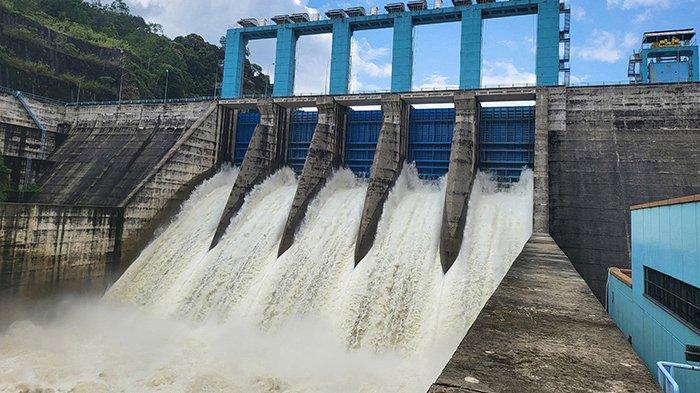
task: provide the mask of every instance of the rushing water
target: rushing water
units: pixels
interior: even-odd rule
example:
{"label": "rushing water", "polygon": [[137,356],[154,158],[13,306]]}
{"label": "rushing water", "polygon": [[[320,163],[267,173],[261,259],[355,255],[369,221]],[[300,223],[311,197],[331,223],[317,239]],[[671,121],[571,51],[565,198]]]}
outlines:
{"label": "rushing water", "polygon": [[211,252],[208,248],[237,172],[228,168],[198,187],[176,218],[158,235],[102,300],[72,299],[53,307],[51,318],[36,317],[13,323],[0,337],[0,391],[53,389],[68,392],[199,392],[423,392],[432,383],[532,232],[532,172],[525,171],[520,182],[504,192],[480,173],[474,185],[464,241],[459,258],[446,276],[440,268],[438,248],[445,183],[421,181],[412,166],[406,166],[386,203],[373,249],[354,269],[354,248],[367,184],[347,170],[338,171],[311,204],[291,248],[277,259],[277,249],[298,181],[291,170],[283,168],[251,192],[219,244]]}

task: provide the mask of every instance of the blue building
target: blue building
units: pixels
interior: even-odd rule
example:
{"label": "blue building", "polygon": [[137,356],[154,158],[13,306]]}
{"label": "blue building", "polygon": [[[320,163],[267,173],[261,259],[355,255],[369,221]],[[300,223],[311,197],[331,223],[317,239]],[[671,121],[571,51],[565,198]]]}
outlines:
{"label": "blue building", "polygon": [[[609,314],[636,351],[655,376],[659,374],[658,361],[698,366],[700,359],[700,354],[696,346],[700,346],[700,194],[692,196],[640,205],[631,207],[631,271],[611,267],[608,276],[607,305]],[[680,388],[680,392],[700,392],[700,367],[695,371],[675,367],[675,379]]]}
{"label": "blue building", "polygon": [[685,29],[683,30],[674,30],[650,32],[644,33],[641,50],[635,52],[630,59],[628,71],[631,83],[672,83],[700,81],[700,63],[698,55],[698,46],[694,43],[695,29]]}

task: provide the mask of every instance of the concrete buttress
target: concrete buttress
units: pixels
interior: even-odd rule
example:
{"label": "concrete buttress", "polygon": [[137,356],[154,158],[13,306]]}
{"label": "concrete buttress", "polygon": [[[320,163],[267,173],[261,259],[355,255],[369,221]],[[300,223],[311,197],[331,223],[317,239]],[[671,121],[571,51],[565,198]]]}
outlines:
{"label": "concrete buttress", "polygon": [[372,247],[385,202],[391,189],[400,175],[407,153],[409,106],[396,95],[382,96],[383,121],[374,156],[370,179],[364,204],[355,250],[355,266],[363,259]]}
{"label": "concrete buttress", "polygon": [[225,232],[232,218],[242,206],[245,197],[250,190],[261,182],[284,164],[284,151],[286,131],[289,121],[289,111],[269,100],[259,100],[257,105],[260,113],[260,122],[256,127],[248,147],[238,175],[228,199],[225,209],[210,247],[214,248]]}
{"label": "concrete buttress", "polygon": [[462,244],[468,209],[468,204],[476,172],[478,138],[477,121],[477,102],[473,92],[464,92],[455,94],[455,123],[452,141],[441,230],[440,251],[440,256],[443,272],[447,272],[454,263],[458,255]]}
{"label": "concrete buttress", "polygon": [[337,104],[331,96],[317,99],[318,119],[311,142],[293,202],[286,224],[280,245],[278,255],[281,255],[289,249],[293,243],[295,234],[305,215],[310,202],[324,186],[327,180],[332,174],[334,169],[339,167],[342,163],[342,157],[344,137],[345,108]]}

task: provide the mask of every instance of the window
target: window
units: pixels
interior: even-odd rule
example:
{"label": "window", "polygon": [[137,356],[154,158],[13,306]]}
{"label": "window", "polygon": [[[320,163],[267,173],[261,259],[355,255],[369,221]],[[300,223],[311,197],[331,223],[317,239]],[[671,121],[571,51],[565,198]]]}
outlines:
{"label": "window", "polygon": [[645,294],[665,308],[671,313],[694,328],[700,330],[700,289],[662,273],[645,266]]}

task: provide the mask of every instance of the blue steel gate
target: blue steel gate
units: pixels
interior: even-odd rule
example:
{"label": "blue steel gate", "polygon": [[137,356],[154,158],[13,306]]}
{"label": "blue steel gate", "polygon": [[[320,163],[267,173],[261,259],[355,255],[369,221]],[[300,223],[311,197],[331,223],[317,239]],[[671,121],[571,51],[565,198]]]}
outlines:
{"label": "blue steel gate", "polygon": [[305,161],[311,141],[318,119],[318,112],[314,111],[294,111],[289,129],[289,136],[287,148],[287,162],[294,170],[298,174],[302,172]]}
{"label": "blue steel gate", "polygon": [[377,142],[383,119],[383,115],[381,110],[375,110],[371,111],[349,111],[347,117],[347,123],[345,153],[345,163],[355,174],[363,176],[368,176],[372,165]]}
{"label": "blue steel gate", "polygon": [[522,106],[520,107],[487,107],[481,108],[480,116],[479,141],[479,168],[484,171],[491,171],[500,182],[514,182],[519,180],[521,172],[524,167],[533,168],[535,106]]}
{"label": "blue steel gate", "polygon": [[237,119],[235,139],[234,150],[234,165],[240,166],[242,163],[248,146],[255,129],[260,120],[260,114],[257,112],[239,112]]}
{"label": "blue steel gate", "polygon": [[408,162],[415,162],[420,177],[435,178],[443,176],[448,172],[452,138],[455,121],[455,108],[441,108],[439,109],[411,109],[408,154]]}

